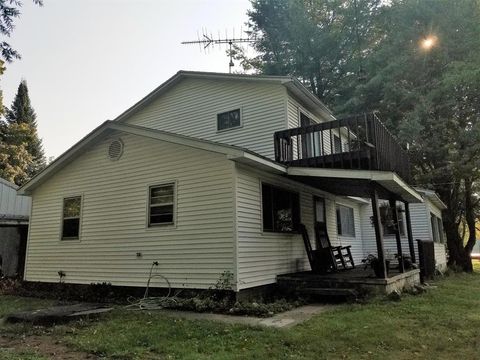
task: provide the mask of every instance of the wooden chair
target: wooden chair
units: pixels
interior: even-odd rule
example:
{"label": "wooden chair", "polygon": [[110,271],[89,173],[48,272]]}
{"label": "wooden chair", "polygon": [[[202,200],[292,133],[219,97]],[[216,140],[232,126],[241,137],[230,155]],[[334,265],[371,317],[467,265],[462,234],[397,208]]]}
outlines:
{"label": "wooden chair", "polygon": [[317,252],[322,253],[319,255],[325,262],[325,271],[333,271],[354,269],[355,266],[351,251],[351,246],[332,246],[330,242],[327,230],[325,223],[317,222],[315,225],[315,232],[317,244]]}
{"label": "wooden chair", "polygon": [[317,249],[313,250],[306,228],[303,224],[298,225],[303,238],[307,254],[311,268],[314,273],[324,273],[336,271],[353,269],[355,267],[351,251],[350,246],[338,246],[332,247],[328,235],[325,224],[321,223],[316,223],[315,228],[317,243]]}
{"label": "wooden chair", "polygon": [[321,256],[321,252],[317,251],[318,250],[313,250],[308,234],[307,230],[304,224],[299,224],[299,229],[302,235],[302,236],[307,254],[308,259],[313,273],[320,273],[324,272],[322,267],[323,263]]}

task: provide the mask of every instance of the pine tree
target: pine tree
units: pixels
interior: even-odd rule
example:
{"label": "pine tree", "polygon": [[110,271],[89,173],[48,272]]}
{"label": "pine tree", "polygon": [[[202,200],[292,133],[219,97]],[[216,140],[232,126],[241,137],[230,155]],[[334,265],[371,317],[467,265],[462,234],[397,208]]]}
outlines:
{"label": "pine tree", "polygon": [[10,109],[6,109],[6,122],[0,126],[0,138],[1,142],[0,147],[0,176],[4,177],[20,185],[32,177],[46,165],[42,142],[37,133],[36,115],[30,101],[27,84],[23,79],[18,88],[16,96]]}
{"label": "pine tree", "polygon": [[22,80],[18,88],[17,93],[11,107],[7,112],[6,116],[8,123],[25,123],[32,126],[36,127],[36,114],[31,104],[28,91],[28,87],[26,81]]}

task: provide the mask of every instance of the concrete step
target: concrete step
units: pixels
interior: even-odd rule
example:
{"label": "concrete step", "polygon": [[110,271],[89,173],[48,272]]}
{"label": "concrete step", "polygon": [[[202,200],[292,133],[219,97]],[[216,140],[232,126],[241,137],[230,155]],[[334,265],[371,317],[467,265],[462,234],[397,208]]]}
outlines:
{"label": "concrete step", "polygon": [[345,282],[341,282],[333,280],[324,279],[320,280],[303,279],[283,278],[278,278],[277,281],[278,285],[282,287],[299,288],[348,288],[352,289],[356,288],[356,284]]}
{"label": "concrete step", "polygon": [[296,290],[299,292],[308,295],[321,296],[330,297],[328,296],[342,297],[355,298],[359,295],[357,291],[353,289],[347,288],[318,288],[303,288]]}

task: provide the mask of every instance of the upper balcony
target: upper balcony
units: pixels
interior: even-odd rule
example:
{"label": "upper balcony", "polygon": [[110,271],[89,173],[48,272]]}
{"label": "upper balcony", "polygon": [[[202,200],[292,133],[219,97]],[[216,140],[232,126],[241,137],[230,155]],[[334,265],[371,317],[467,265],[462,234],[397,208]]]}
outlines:
{"label": "upper balcony", "polygon": [[396,172],[405,182],[410,182],[411,178],[409,157],[407,153],[398,143],[395,138],[382,123],[375,114],[366,114],[340,119],[333,121],[294,128],[276,132],[274,136],[275,146],[275,161],[290,166],[361,170],[375,170]]}

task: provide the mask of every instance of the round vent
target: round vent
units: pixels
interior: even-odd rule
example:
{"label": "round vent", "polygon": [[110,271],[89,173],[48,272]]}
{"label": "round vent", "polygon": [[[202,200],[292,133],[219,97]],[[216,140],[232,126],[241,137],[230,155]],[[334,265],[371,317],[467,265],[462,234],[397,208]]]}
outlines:
{"label": "round vent", "polygon": [[123,146],[124,148],[123,142],[119,139],[115,139],[109,144],[108,151],[108,156],[110,160],[115,161],[117,160],[122,156],[123,152]]}

